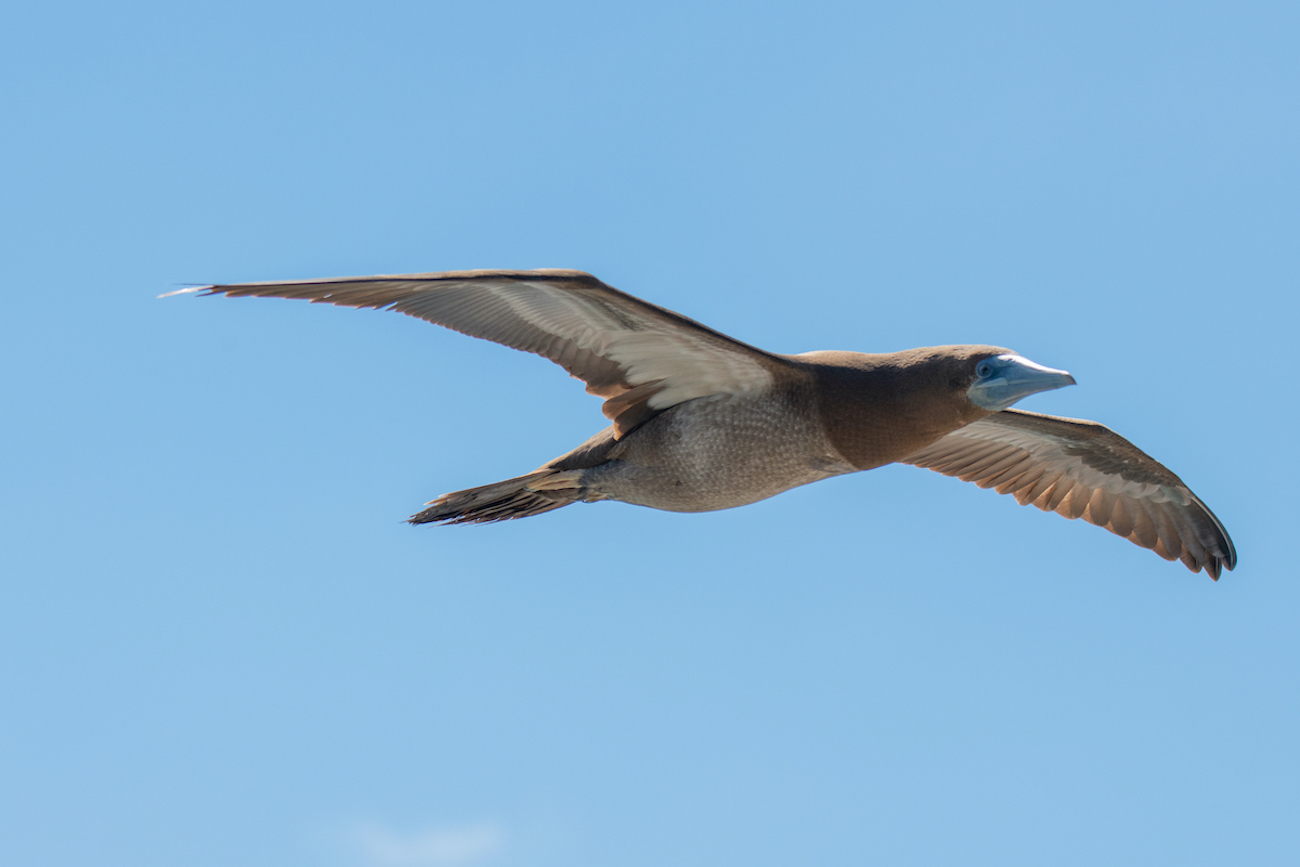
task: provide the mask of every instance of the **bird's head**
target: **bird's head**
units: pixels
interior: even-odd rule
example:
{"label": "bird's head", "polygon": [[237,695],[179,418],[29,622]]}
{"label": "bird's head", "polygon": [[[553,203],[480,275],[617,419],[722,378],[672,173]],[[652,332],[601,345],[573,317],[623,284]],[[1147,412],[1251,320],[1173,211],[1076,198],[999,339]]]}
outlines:
{"label": "bird's head", "polygon": [[1068,372],[1045,367],[1015,353],[991,347],[982,347],[983,351],[970,353],[965,362],[969,377],[964,387],[966,396],[976,406],[989,412],[996,412],[1007,409],[1023,398],[1036,393],[1075,384],[1075,380]]}

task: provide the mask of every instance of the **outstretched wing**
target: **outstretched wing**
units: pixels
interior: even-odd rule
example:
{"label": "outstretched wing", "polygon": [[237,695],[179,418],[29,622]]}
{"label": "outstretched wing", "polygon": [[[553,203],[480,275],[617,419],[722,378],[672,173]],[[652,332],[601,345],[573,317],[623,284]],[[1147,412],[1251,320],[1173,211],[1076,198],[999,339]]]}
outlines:
{"label": "outstretched wing", "polygon": [[1232,571],[1237,561],[1234,545],[1216,516],[1174,473],[1108,428],[1098,423],[1006,409],[951,433],[902,461],[1014,495],[1020,504],[1030,504],[1072,519],[1083,518],[1170,560],[1179,559],[1193,572],[1203,569],[1216,581],[1224,567]]}
{"label": "outstretched wing", "polygon": [[582,271],[544,269],[529,271],[471,271],[205,286],[181,291],[232,296],[271,296],[361,308],[392,309],[460,332],[547,357],[587,384],[587,391],[606,399],[602,412],[613,421],[619,437],[654,414],[682,402],[707,395],[759,391],[771,385],[774,371],[791,365],[779,357],[739,342],[678,314],[616,290]]}

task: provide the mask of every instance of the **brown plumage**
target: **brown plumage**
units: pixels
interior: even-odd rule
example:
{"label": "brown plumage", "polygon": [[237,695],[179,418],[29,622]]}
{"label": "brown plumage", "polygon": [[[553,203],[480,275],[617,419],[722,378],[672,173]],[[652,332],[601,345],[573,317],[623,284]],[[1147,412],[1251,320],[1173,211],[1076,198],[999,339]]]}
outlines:
{"label": "brown plumage", "polygon": [[1234,568],[1236,556],[1226,531],[1216,517],[1176,475],[1115,432],[1098,423],[1006,409],[957,430],[904,459],[904,463],[924,467],[1011,495],[1022,505],[1030,504],[1072,519],[1081,518],[1152,550],[1168,560],[1181,560],[1192,572],[1204,568],[1217,581],[1221,567]]}
{"label": "brown plumage", "polygon": [[1177,476],[1114,432],[1095,423],[1009,410],[1010,405],[1029,394],[1074,383],[1067,373],[1042,367],[997,346],[943,346],[883,354],[820,352],[791,356],[766,352],[612,288],[583,271],[532,271],[476,271],[210,286],[183,292],[296,298],[344,306],[390,309],[550,359],[587,384],[588,391],[605,399],[603,412],[614,424],[574,450],[521,477],[441,496],[411,522],[491,522],[537,514],[579,501],[616,500],[676,511],[706,511],[750,503],[819,479],[899,462],[925,467],[1015,496],[1021,502],[1093,523],[1215,579],[1236,564],[1236,552],[1222,524]]}

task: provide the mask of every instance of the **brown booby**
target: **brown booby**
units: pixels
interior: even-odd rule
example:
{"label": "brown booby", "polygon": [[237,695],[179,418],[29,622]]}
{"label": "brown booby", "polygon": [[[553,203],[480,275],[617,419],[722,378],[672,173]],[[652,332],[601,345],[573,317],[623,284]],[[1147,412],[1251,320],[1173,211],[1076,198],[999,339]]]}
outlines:
{"label": "brown booby", "polygon": [[614,289],[582,271],[544,269],[529,271],[490,270],[204,286],[175,292],[292,298],[359,308],[389,309],[548,358],[587,384],[587,391],[605,399],[602,412],[614,423],[575,449],[518,478],[440,496],[409,522],[490,522],[535,515],[581,501],[614,500],[684,513],[742,506],[820,479],[900,462],[955,476],[1072,519],[1084,519],[1217,580],[1223,568],[1234,569],[1237,554],[1225,528],[1204,503],[1171,471],[1102,424],[1009,409],[1027,395],[1075,384],[1070,374],[1038,365],[1002,347],[972,345],[929,347],[881,355],[831,350],[787,356],[756,349],[676,313]]}

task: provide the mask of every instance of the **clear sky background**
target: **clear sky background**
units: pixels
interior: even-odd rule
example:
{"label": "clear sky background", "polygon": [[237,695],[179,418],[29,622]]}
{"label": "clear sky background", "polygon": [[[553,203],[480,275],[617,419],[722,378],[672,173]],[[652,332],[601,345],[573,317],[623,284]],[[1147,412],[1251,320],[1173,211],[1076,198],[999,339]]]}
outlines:
{"label": "clear sky background", "polygon": [[[0,288],[0,446],[0,863],[18,865],[437,867],[681,867],[823,865],[1291,865],[1300,862],[1300,582],[1295,565],[1297,283],[1300,279],[1300,13],[1295,3],[226,3],[19,3],[0,19]],[[743,509],[693,516],[601,503],[489,527],[408,527],[400,521],[439,493],[519,475],[603,427],[598,401],[551,363],[396,315],[284,301],[154,297],[185,284],[482,268],[575,267],[760,347],[783,352],[991,342],[1075,374],[1080,386],[1029,398],[1023,408],[1104,421],[1177,471],[1230,528],[1242,561],[1217,584],[1099,530],[929,472],[899,466],[819,483]]]}

